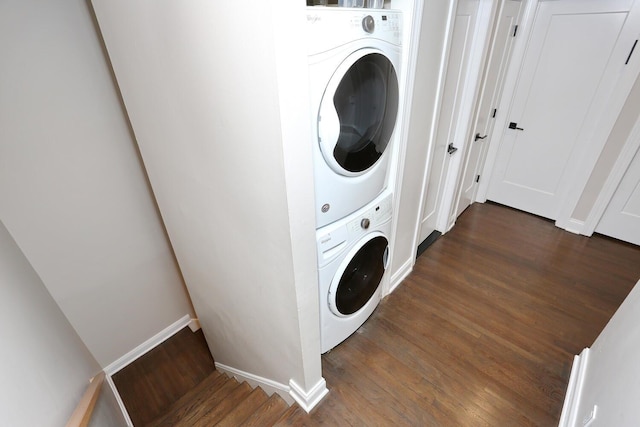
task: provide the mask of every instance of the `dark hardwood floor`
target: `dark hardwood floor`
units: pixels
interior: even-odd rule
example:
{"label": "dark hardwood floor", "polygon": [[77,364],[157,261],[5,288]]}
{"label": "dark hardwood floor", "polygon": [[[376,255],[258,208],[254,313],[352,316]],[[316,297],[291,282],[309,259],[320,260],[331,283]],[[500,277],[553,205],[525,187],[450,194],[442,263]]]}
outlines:
{"label": "dark hardwood floor", "polygon": [[[562,231],[546,220],[491,203],[472,205],[459,219],[453,230],[441,237],[418,258],[413,272],[378,308],[367,322],[346,341],[322,357],[323,373],[331,393],[308,415],[296,405],[270,424],[282,425],[431,426],[557,426],[569,377],[573,356],[591,345],[640,276],[640,248],[600,236],[588,238]],[[200,375],[188,372],[194,363],[181,357],[159,365],[134,368],[144,377],[154,371],[159,376],[173,379],[145,379],[143,385],[134,385],[138,380],[126,380],[139,401],[151,397],[149,406],[157,408],[172,393],[155,390],[186,376],[185,385]],[[124,400],[131,413],[147,403],[130,403]],[[171,339],[161,346],[172,346]]]}
{"label": "dark hardwood floor", "polygon": [[161,416],[175,402],[205,380],[210,375],[215,371],[214,363],[201,330],[193,334],[189,328],[185,328],[163,343],[112,376],[113,381],[126,407],[132,421],[136,427],[147,425],[153,420]]}

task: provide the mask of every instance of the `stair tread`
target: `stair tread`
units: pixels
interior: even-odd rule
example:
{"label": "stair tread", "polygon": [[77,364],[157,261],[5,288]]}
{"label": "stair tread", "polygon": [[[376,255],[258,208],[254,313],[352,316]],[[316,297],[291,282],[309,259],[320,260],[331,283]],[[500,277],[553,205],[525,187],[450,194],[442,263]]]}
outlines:
{"label": "stair tread", "polygon": [[304,409],[298,405],[294,403],[289,409],[285,411],[282,415],[273,425],[276,426],[281,426],[300,425],[300,420],[305,418],[309,416]]}
{"label": "stair tread", "polygon": [[229,380],[229,377],[217,371],[214,371],[170,406],[158,417],[148,424],[150,427],[172,426],[181,418],[187,413],[207,399],[211,393],[222,386],[225,382]]}
{"label": "stair tread", "polygon": [[172,416],[167,418],[166,423],[162,424],[164,426],[191,426],[206,414],[210,409],[215,407],[225,400],[229,394],[239,386],[238,382],[234,378],[230,378],[224,375],[225,381],[216,388],[205,389],[198,397],[197,401],[187,405],[183,410],[174,412]]}
{"label": "stair tread", "polygon": [[[251,393],[252,389],[245,381],[235,387],[229,392],[225,393],[224,398],[220,399],[214,404],[209,405],[197,414],[197,416],[183,422],[176,424],[176,426],[203,427],[209,427],[221,421],[238,403],[244,399]],[[237,385],[237,381],[233,380],[236,383]]]}
{"label": "stair tread", "polygon": [[285,411],[289,410],[289,406],[279,395],[274,393],[248,418],[241,424],[245,427],[258,427],[274,425],[278,419],[282,416]]}
{"label": "stair tread", "polygon": [[250,392],[250,394],[229,412],[225,416],[217,425],[223,427],[236,427],[242,424],[246,420],[270,398],[261,388],[257,387]]}

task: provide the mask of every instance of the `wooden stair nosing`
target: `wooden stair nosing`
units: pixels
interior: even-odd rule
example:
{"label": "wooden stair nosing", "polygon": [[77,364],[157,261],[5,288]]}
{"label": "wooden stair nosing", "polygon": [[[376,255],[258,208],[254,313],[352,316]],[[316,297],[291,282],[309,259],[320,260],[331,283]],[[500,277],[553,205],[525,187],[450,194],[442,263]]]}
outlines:
{"label": "wooden stair nosing", "polygon": [[175,426],[204,427],[209,427],[216,424],[224,418],[237,404],[248,396],[252,390],[251,386],[245,382],[239,385],[234,378],[233,381],[238,385],[229,392],[225,393],[224,397],[218,401],[215,405],[210,405],[206,408],[202,409],[209,409],[205,414],[204,410],[198,417],[190,419],[187,424],[181,423]]}
{"label": "wooden stair nosing", "polygon": [[200,396],[197,403],[188,405],[188,411],[181,411],[166,419],[173,424],[163,424],[163,425],[175,427],[180,426],[190,427],[194,425],[212,409],[224,401],[239,385],[237,381],[224,375],[225,380],[217,389],[205,390]]}
{"label": "wooden stair nosing", "polygon": [[304,409],[298,405],[294,403],[289,409],[285,411],[282,415],[273,425],[276,426],[281,426],[300,425],[300,419],[303,418],[308,417],[308,415]]}
{"label": "wooden stair nosing", "polygon": [[193,407],[198,405],[208,397],[210,391],[217,389],[230,378],[219,371],[213,371],[211,374],[173,403],[160,415],[153,420],[147,425],[151,427],[169,426],[173,426],[176,419],[180,419],[184,414],[190,411]]}
{"label": "wooden stair nosing", "polygon": [[236,427],[240,425],[244,425],[244,421],[246,420],[268,400],[269,396],[260,388],[256,387],[238,404],[227,413],[222,420],[220,420],[216,426],[227,427]]}
{"label": "wooden stair nosing", "polygon": [[272,426],[282,417],[285,412],[289,410],[289,406],[278,394],[274,393],[248,418],[242,423],[243,427],[255,427]]}

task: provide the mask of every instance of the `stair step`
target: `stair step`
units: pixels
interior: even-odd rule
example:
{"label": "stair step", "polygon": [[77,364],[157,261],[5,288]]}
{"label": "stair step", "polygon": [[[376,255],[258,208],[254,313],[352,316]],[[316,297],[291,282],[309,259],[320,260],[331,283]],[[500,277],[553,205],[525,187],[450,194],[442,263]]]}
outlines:
{"label": "stair step", "polygon": [[211,408],[214,408],[226,399],[232,391],[236,389],[239,385],[235,379],[222,375],[226,380],[215,389],[206,389],[199,398],[197,404],[189,405],[189,410],[180,413],[170,418],[173,424],[166,424],[166,425],[190,427],[194,425],[200,419],[207,414]]}
{"label": "stair step", "polygon": [[274,425],[279,418],[283,415],[283,413],[289,409],[288,405],[279,395],[274,393],[273,395],[269,397],[267,401],[262,404],[253,414],[242,423],[243,427],[257,427],[270,426]]}
{"label": "stair step", "polygon": [[[187,423],[182,423],[176,424],[176,426],[203,427],[209,427],[218,423],[240,402],[246,398],[252,391],[251,386],[245,382],[238,385],[232,390],[225,394],[224,398],[222,399],[214,405],[207,405],[208,412],[199,414],[200,416],[196,419],[192,419]],[[239,383],[234,379],[235,384]]]}
{"label": "stair step", "polygon": [[252,390],[249,395],[227,414],[216,426],[227,427],[236,427],[242,424],[246,420],[269,399],[269,396],[259,387]]}
{"label": "stair step", "polygon": [[296,426],[300,425],[301,421],[305,419],[308,416],[305,410],[297,404],[294,404],[285,411],[281,416],[273,425],[276,426]]}
{"label": "stair step", "polygon": [[248,426],[259,427],[277,425],[292,425],[306,414],[297,404],[291,407],[276,393],[269,397],[260,387],[253,389],[244,381],[241,385],[237,380],[215,370],[196,386],[169,407],[164,414],[147,425],[151,427],[209,427],[215,425],[223,427]]}
{"label": "stair step", "polygon": [[182,419],[186,414],[202,404],[213,392],[222,386],[225,382],[229,380],[229,377],[217,371],[213,372],[192,389],[166,409],[162,415],[148,424],[149,427],[167,427],[174,426],[178,420]]}

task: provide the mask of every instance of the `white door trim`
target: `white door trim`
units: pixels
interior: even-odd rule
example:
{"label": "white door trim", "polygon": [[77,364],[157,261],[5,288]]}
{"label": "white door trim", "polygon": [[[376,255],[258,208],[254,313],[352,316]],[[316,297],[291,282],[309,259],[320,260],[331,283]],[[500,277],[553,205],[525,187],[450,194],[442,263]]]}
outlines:
{"label": "white door trim", "polygon": [[[420,209],[414,230],[414,238],[412,244],[412,248],[417,248],[420,243],[420,234],[425,205],[425,194],[431,169],[430,165],[432,161],[434,144],[436,137],[438,120],[439,120],[448,62],[449,60],[449,54],[458,0],[451,0],[449,4],[446,32],[443,42],[443,47],[440,58],[440,65],[437,88],[436,98],[434,102],[435,107],[430,121],[430,128],[428,141],[429,147],[422,178],[419,207],[420,205]],[[400,188],[398,187],[396,191],[396,200],[400,201]],[[417,62],[417,49],[413,61],[414,69]],[[416,40],[419,40],[419,30],[416,30]],[[407,120],[407,130],[404,135],[408,135],[409,120]],[[413,262],[415,262],[415,252],[414,250]],[[389,285],[395,287],[394,282]],[[420,10],[420,16],[422,16],[422,10]],[[415,42],[416,48],[419,43]],[[425,2],[420,1],[421,5]],[[411,87],[413,89],[413,81]]]}
{"label": "white door trim", "polygon": [[488,148],[481,174],[485,179],[480,180],[478,189],[476,195],[475,201],[480,202],[486,202],[489,185],[492,179],[493,171],[500,146],[502,142],[514,95],[526,50],[531,33],[534,19],[539,0],[522,0],[526,3],[525,8],[519,29],[522,37],[516,39],[513,49],[512,57],[505,78],[503,91],[499,101],[499,107],[496,114],[494,127],[488,138],[491,142]]}
{"label": "white door trim", "polygon": [[473,114],[478,98],[483,68],[490,40],[490,30],[496,15],[497,8],[493,0],[480,0],[478,8],[475,30],[470,48],[469,66],[464,81],[464,91],[461,97],[460,108],[454,133],[453,140],[459,150],[457,154],[450,158],[446,176],[442,185],[442,194],[439,205],[436,222],[436,229],[445,233],[453,227],[456,219],[455,211],[457,206],[456,194],[457,184],[462,176],[462,161],[469,147],[469,134],[473,119]]}

